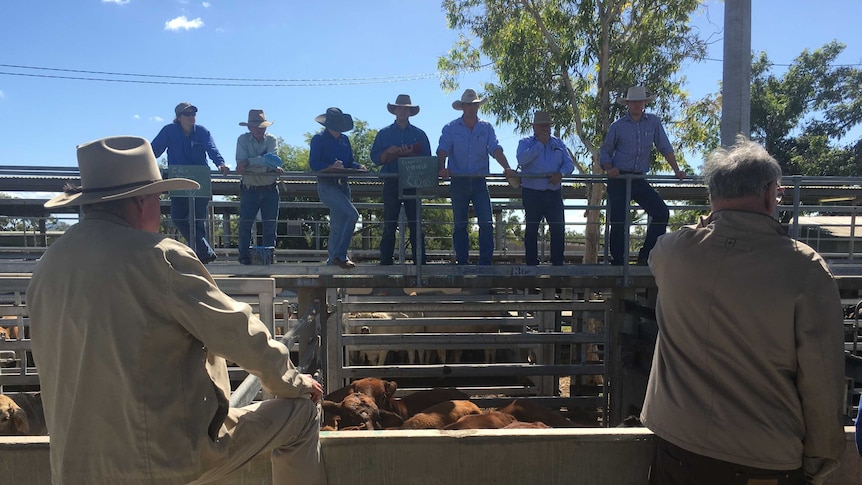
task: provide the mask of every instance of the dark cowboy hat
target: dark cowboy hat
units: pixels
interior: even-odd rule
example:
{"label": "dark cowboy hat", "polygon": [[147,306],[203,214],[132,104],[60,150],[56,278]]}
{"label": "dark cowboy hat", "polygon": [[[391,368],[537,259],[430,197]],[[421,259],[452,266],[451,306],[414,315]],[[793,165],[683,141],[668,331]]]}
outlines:
{"label": "dark cowboy hat", "polygon": [[420,106],[412,104],[410,96],[405,94],[399,94],[396,99],[395,103],[388,103],[387,108],[390,113],[394,114],[394,107],[402,106],[410,108],[410,116],[415,116],[420,110]]}
{"label": "dark cowboy hat", "polygon": [[81,183],[80,187],[66,186],[63,194],[53,198],[43,205],[47,208],[91,204],[175,190],[195,190],[201,188],[197,182],[183,178],[174,178],[163,180],[150,143],[144,138],[129,136],[117,136],[97,140],[77,146],[77,154]]}
{"label": "dark cowboy hat", "polygon": [[344,132],[352,130],[354,126],[354,123],[351,115],[344,113],[338,107],[329,107],[325,113],[315,117],[315,121],[321,124],[328,129],[340,132]]}

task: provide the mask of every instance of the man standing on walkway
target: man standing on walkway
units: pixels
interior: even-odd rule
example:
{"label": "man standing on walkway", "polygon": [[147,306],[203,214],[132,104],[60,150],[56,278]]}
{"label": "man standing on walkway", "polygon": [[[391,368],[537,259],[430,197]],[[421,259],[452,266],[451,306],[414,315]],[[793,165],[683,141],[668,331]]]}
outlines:
{"label": "man standing on walkway", "polygon": [[[430,143],[426,133],[410,123],[409,118],[416,115],[421,108],[417,105],[413,105],[409,95],[399,94],[394,104],[387,104],[388,111],[396,117],[394,123],[380,130],[374,140],[370,154],[373,163],[381,167],[380,172],[391,176],[383,179],[383,198],[384,222],[382,238],[380,244],[380,265],[392,265],[395,247],[395,234],[402,205],[406,213],[409,227],[409,238],[414,264],[425,264],[425,252],[424,235],[417,223],[417,208],[416,189],[403,189],[407,198],[400,198],[397,160],[402,157],[419,156],[431,156]],[[417,253],[417,234],[422,240],[422,254],[420,259]]]}
{"label": "man standing on walkway", "polygon": [[259,211],[262,223],[262,242],[264,247],[274,247],[276,242],[277,223],[279,204],[279,196],[277,182],[279,174],[283,172],[282,163],[277,154],[277,138],[265,131],[273,122],[267,120],[263,109],[253,109],[249,111],[247,122],[240,122],[239,126],[248,126],[248,132],[239,136],[236,148],[237,171],[242,174],[238,232],[239,246],[239,263],[245,265],[251,264],[250,252],[252,227]]}
{"label": "man standing on walkway", "polygon": [[790,238],[774,216],[781,193],[781,168],[761,146],[741,138],[730,150],[718,149],[704,163],[703,176],[708,189],[712,213],[694,228],[684,228],[660,237],[648,260],[658,288],[656,313],[659,331],[641,419],[656,435],[657,447],[649,482],[654,485],[799,484],[821,484],[828,473],[835,469],[846,445],[844,430],[844,334],[842,306],[836,284],[824,260],[811,247]]}
{"label": "man standing on walkway", "polygon": [[533,125],[534,135],[520,140],[517,150],[518,164],[523,174],[551,175],[542,178],[523,177],[521,181],[522,195],[526,226],[524,235],[525,259],[527,265],[538,266],[538,230],[543,218],[547,221],[550,234],[550,258],[553,266],[562,266],[564,262],[565,234],[565,214],[561,186],[562,176],[573,173],[574,165],[566,147],[562,140],[551,135],[552,120],[549,113],[542,111],[535,111]]}
{"label": "man standing on walkway", "polygon": [[[643,175],[649,171],[654,145],[671,166],[676,177],[682,181],[687,174],[679,169],[672,146],[659,119],[655,115],[644,113],[646,103],[654,101],[655,95],[647,97],[644,86],[634,86],[629,89],[625,98],[618,98],[617,103],[627,106],[629,112],[611,125],[601,148],[600,162],[602,170],[608,175],[607,191],[608,217],[610,225],[610,252],[613,266],[627,264],[624,260],[624,251],[627,240],[624,224],[630,201],[626,197],[626,179],[619,176],[624,174]],[[659,236],[665,233],[669,219],[669,209],[659,194],[642,178],[633,178],[631,182],[631,196],[650,217],[644,242],[637,259],[638,265],[646,265],[649,254]]]}
{"label": "man standing on walkway", "polygon": [[[207,155],[223,175],[227,175],[230,171],[218,149],[209,131],[203,126],[196,124],[197,107],[187,102],[181,102],[175,108],[175,118],[171,124],[164,126],[152,141],[152,146],[155,157],[159,158],[167,149],[167,158],[168,166],[185,165],[207,166]],[[205,264],[216,260],[216,255],[206,237],[207,229],[206,225],[209,197],[193,197],[193,221],[189,221],[189,197],[171,197],[171,218],[174,224],[201,261]],[[191,238],[192,224],[195,229],[194,242]]]}
{"label": "man standing on walkway", "polygon": [[489,174],[489,155],[493,157],[503,168],[507,177],[516,175],[515,171],[511,169],[496,136],[493,126],[478,117],[478,109],[485,99],[479,97],[474,89],[466,89],[459,100],[452,103],[453,109],[463,111],[463,115],[443,127],[437,150],[439,173],[440,177],[446,179],[453,176],[450,185],[450,194],[453,211],[453,245],[457,265],[465,265],[469,264],[469,251],[468,222],[469,206],[472,201],[479,227],[479,265],[491,265],[494,251],[494,234],[492,209],[485,176]]}

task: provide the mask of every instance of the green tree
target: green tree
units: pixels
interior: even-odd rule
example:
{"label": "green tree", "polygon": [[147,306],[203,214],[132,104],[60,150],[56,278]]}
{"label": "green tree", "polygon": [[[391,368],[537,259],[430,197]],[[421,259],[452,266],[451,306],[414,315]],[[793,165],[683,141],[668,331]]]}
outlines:
{"label": "green tree", "polygon": [[834,41],[812,52],[806,50],[793,60],[786,72],[779,76],[772,73],[773,65],[763,51],[753,60],[751,92],[751,137],[762,144],[779,161],[785,174],[848,176],[862,175],[862,138],[841,143],[848,131],[862,122],[862,70],[855,67],[836,64],[836,59],[845,48],[844,44]]}
{"label": "green tree", "polygon": [[[680,70],[684,60],[700,60],[705,54],[705,46],[688,25],[689,18],[702,2],[695,0],[600,0],[579,1],[544,0],[444,0],[442,4],[451,28],[462,32],[452,50],[437,62],[444,75],[443,88],[455,89],[460,72],[485,68],[488,59],[499,81],[485,85],[484,90],[491,100],[483,107],[502,121],[515,123],[525,133],[529,131],[532,111],[541,109],[552,112],[562,138],[581,142],[575,152],[586,158],[576,160],[576,170],[583,174],[600,174],[599,149],[610,123],[622,114],[623,109],[612,101],[631,85],[642,84],[660,96],[656,106],[662,118],[673,120],[667,127],[675,137],[678,155],[705,142],[703,134],[693,130],[698,119],[686,117],[691,112],[704,112],[715,105],[705,104],[694,107],[686,101]],[[588,211],[585,262],[596,262],[599,237],[599,211]],[[599,205],[604,195],[604,185],[594,183],[588,204]],[[655,157],[656,167],[661,167],[660,157]]]}

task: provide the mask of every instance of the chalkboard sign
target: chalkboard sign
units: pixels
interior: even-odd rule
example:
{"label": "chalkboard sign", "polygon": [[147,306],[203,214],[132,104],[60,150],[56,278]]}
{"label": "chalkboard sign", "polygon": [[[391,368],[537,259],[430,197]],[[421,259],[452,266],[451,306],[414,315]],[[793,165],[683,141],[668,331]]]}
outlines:
{"label": "chalkboard sign", "polygon": [[421,157],[405,157],[399,158],[398,163],[399,184],[401,189],[410,188],[420,189],[434,187],[438,185],[438,158],[430,156],[425,156]]}
{"label": "chalkboard sign", "polygon": [[211,174],[208,166],[200,165],[168,165],[168,178],[185,178],[193,180],[200,184],[200,189],[196,190],[175,190],[170,192],[170,197],[210,197],[212,193],[211,182]]}

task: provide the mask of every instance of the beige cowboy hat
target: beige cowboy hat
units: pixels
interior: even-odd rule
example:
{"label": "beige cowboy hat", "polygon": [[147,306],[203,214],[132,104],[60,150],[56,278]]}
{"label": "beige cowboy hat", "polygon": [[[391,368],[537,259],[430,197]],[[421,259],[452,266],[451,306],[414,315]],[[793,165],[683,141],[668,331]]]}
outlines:
{"label": "beige cowboy hat", "polygon": [[110,201],[175,190],[196,190],[201,187],[197,182],[183,178],[162,179],[160,171],[150,143],[144,138],[132,136],[115,136],[88,142],[77,147],[77,154],[81,183],[80,188],[68,185],[64,188],[64,193],[53,198],[44,204],[45,208],[81,205]]}
{"label": "beige cowboy hat", "polygon": [[471,89],[466,89],[459,100],[457,100],[452,103],[452,107],[456,110],[462,110],[464,104],[474,104],[481,105],[487,100],[479,97],[475,90]]}
{"label": "beige cowboy hat", "polygon": [[545,111],[535,111],[534,116],[532,124],[553,124],[550,113]]}
{"label": "beige cowboy hat", "polygon": [[336,107],[329,107],[325,113],[315,117],[315,121],[327,128],[339,132],[344,132],[352,130],[354,126],[354,123],[351,115],[342,112],[342,110]]}
{"label": "beige cowboy hat", "polygon": [[627,94],[625,98],[621,97],[617,98],[616,102],[621,105],[626,106],[629,101],[644,101],[648,103],[655,101],[656,97],[657,96],[653,95],[647,96],[645,87],[641,86],[633,86],[628,89]]}
{"label": "beige cowboy hat", "polygon": [[396,99],[395,103],[387,103],[387,109],[391,114],[395,114],[394,109],[399,106],[407,107],[410,108],[410,112],[409,116],[415,116],[420,110],[420,106],[412,104],[410,96],[405,94],[399,94]]}
{"label": "beige cowboy hat", "polygon": [[248,115],[248,121],[239,123],[240,126],[245,126],[265,128],[270,126],[274,123],[267,120],[264,111],[261,109],[250,109]]}

